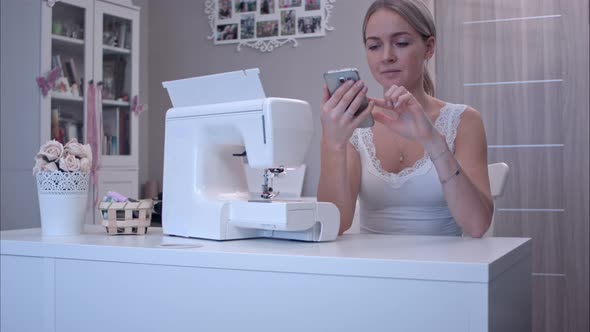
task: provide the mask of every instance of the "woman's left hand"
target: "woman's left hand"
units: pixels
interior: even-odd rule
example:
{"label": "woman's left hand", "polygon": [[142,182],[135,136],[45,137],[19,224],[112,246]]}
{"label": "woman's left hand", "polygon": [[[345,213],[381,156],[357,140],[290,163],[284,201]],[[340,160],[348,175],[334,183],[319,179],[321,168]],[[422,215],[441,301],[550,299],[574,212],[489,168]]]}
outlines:
{"label": "woman's left hand", "polygon": [[436,130],[429,118],[425,113],[423,108],[413,95],[402,86],[394,85],[388,89],[384,95],[384,99],[371,99],[381,109],[373,112],[374,119],[394,131],[394,132],[407,139],[416,140],[423,145],[430,143]]}

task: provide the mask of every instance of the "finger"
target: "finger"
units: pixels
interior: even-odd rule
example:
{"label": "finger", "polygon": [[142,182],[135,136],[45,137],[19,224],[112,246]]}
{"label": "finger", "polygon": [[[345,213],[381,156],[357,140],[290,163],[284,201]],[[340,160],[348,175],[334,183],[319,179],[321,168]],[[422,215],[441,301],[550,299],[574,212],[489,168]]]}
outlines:
{"label": "finger", "polygon": [[396,109],[396,108],[400,107],[401,104],[399,100],[399,97],[409,92],[405,89],[405,88],[400,86],[399,88],[392,92],[388,101],[392,108]]}
{"label": "finger", "polygon": [[394,107],[391,101],[391,97],[394,92],[400,87],[394,84],[390,88],[385,91],[384,96],[384,100],[386,104],[386,108],[388,108],[393,109]]}
{"label": "finger", "polygon": [[355,117],[353,123],[352,121],[352,126],[355,128],[359,127],[359,125],[367,119],[373,112],[375,106],[375,102],[373,101],[369,101],[368,106],[357,115]]}
{"label": "finger", "polygon": [[328,89],[326,85],[324,83],[323,88],[323,93],[320,111],[320,114],[322,121],[329,118],[333,118],[334,114],[333,109],[337,103],[338,102],[333,100],[330,96],[329,90]]}
{"label": "finger", "polygon": [[345,112],[345,114],[346,114],[352,117],[353,116],[357,115],[357,111],[358,112],[360,107],[366,98],[366,94],[368,90],[368,86],[364,86],[356,95],[350,104]]}
{"label": "finger", "polygon": [[394,86],[386,92],[384,98],[389,108],[396,108],[400,106],[398,99],[401,95],[405,94],[408,91],[402,86]]}
{"label": "finger", "polygon": [[393,106],[388,106],[385,100],[384,99],[372,98],[368,98],[369,100],[374,102],[375,106],[381,109],[381,111],[389,117],[393,117],[391,118],[396,119],[400,116],[398,110],[393,108]]}
{"label": "finger", "polygon": [[[351,86],[348,90],[340,100],[337,106],[337,108],[341,110],[344,113],[350,106],[353,100],[364,87],[364,83],[363,82],[359,80]],[[350,84],[349,82],[353,82],[351,80],[345,84]]]}
{"label": "finger", "polygon": [[339,87],[338,87],[334,93],[330,96],[329,89],[328,91],[326,86],[327,93],[329,97],[324,105],[328,109],[335,109],[338,105],[345,94],[350,88],[354,82],[350,81],[348,81]]}
{"label": "finger", "polygon": [[354,82],[352,81],[347,81],[336,89],[332,96],[333,99],[338,101],[339,102],[350,89],[353,86]]}
{"label": "finger", "polygon": [[375,106],[382,108],[388,108],[387,104],[386,106],[386,101],[384,99],[374,98],[368,98],[369,100],[374,102]]}
{"label": "finger", "polygon": [[388,128],[396,132],[398,132],[402,129],[403,125],[398,119],[395,119],[389,116],[385,113],[382,111],[375,111],[374,110],[373,115],[374,120],[380,123],[381,123]]}
{"label": "finger", "polygon": [[325,105],[330,98],[330,96],[329,91],[326,84],[323,84],[323,92],[322,103]]}
{"label": "finger", "polygon": [[412,94],[411,93],[406,91],[407,92],[403,94],[396,98],[397,106],[397,108],[399,108],[403,106],[409,105],[413,99],[414,99]]}
{"label": "finger", "polygon": [[375,110],[377,111],[373,111],[372,113],[374,120],[381,123],[387,127],[391,127],[391,125],[394,120],[382,111],[380,110]]}

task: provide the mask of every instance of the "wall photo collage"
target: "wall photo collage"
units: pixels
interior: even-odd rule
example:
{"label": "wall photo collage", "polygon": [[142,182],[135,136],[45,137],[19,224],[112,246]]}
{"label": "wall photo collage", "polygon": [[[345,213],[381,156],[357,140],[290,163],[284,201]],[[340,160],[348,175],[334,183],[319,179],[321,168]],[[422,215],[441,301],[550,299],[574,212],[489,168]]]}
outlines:
{"label": "wall photo collage", "polygon": [[213,11],[214,44],[243,43],[279,39],[289,39],[324,36],[326,28],[325,0],[215,0]]}

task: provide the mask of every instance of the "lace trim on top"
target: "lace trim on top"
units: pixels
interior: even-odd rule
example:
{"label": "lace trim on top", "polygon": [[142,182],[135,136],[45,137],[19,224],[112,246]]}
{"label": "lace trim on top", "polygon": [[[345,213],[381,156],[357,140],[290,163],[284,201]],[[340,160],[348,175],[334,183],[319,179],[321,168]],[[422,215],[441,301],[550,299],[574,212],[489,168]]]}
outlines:
{"label": "lace trim on top", "polygon": [[48,172],[43,171],[36,174],[38,192],[41,194],[50,194],[65,195],[85,193],[88,189],[89,181],[89,175],[78,172],[60,172],[62,171]]}
{"label": "lace trim on top", "polygon": [[[375,146],[373,142],[373,133],[371,128],[361,128],[356,129],[350,140],[350,142],[360,154],[360,147],[363,146],[367,153],[372,167],[368,167],[369,171],[388,183],[395,188],[401,187],[406,181],[415,176],[422,175],[429,171],[433,165],[427,152],[425,151],[424,156],[415,162],[411,167],[407,167],[403,169],[398,173],[391,173],[384,170],[379,159],[376,156]],[[435,128],[444,135],[450,151],[454,152],[454,144],[461,115],[467,106],[463,105],[455,105],[447,103],[442,108],[438,117],[435,122]]]}

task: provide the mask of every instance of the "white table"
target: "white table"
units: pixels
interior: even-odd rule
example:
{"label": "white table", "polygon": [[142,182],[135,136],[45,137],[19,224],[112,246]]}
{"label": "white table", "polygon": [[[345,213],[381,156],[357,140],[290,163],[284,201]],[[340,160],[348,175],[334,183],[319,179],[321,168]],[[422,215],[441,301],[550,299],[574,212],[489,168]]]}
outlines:
{"label": "white table", "polygon": [[89,226],[81,236],[42,237],[39,229],[1,231],[1,331],[7,331],[332,331],[531,331],[531,241],[527,238],[483,238],[369,235],[345,235],[331,243],[308,243],[271,239],[260,239],[220,242],[162,236],[160,228],[151,228],[146,236],[108,236],[102,227]]}

